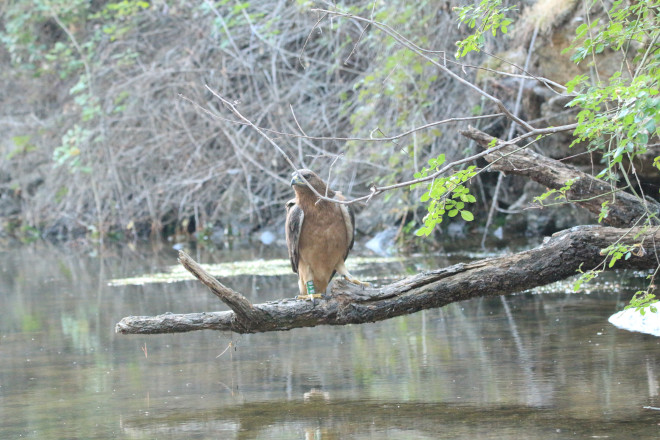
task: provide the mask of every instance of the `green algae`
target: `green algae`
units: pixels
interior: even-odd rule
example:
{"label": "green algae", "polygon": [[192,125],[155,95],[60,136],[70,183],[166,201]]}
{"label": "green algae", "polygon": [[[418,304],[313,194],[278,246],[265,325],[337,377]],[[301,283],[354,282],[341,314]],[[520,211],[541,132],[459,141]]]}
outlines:
{"label": "green algae", "polygon": [[[238,261],[212,264],[200,264],[204,269],[212,275],[219,278],[225,278],[245,275],[268,276],[280,276],[292,274],[291,265],[289,259],[272,259],[268,260],[259,259],[255,260]],[[169,283],[196,279],[182,265],[175,265],[160,273],[147,274],[126,278],[112,279],[107,283],[111,286],[142,285],[156,283]],[[355,257],[350,259],[350,270],[357,272],[370,265],[404,261],[402,257]]]}

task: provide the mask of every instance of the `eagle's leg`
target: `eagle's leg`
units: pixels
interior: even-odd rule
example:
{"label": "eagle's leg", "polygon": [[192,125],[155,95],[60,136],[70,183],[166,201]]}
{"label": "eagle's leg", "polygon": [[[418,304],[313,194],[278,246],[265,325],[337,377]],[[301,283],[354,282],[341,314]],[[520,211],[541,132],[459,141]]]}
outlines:
{"label": "eagle's leg", "polygon": [[297,297],[298,300],[309,300],[314,301],[315,298],[322,298],[322,293],[317,293],[314,284],[312,280],[305,282],[303,281],[302,276],[299,280],[299,291],[300,293]]}
{"label": "eagle's leg", "polygon": [[371,287],[371,284],[367,282],[363,282],[354,277],[350,274],[342,262],[341,264],[337,266],[336,272],[342,276],[343,278],[352,283],[358,285],[362,286],[363,288],[367,287]]}

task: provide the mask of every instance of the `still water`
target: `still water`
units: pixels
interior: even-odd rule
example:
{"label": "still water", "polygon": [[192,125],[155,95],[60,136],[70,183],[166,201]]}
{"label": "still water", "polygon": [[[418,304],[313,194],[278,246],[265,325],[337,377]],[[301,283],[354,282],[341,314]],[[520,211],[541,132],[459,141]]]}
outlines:
{"label": "still water", "polygon": [[[660,338],[617,329],[607,322],[608,316],[621,309],[636,287],[627,287],[630,274],[618,274],[589,294],[566,294],[566,286],[500,298],[477,299],[374,324],[299,329],[287,332],[246,335],[208,331],[148,336],[114,334],[114,324],[124,316],[225,310],[218,300],[196,281],[110,286],[110,280],[163,272],[176,263],[176,252],[168,247],[132,249],[127,247],[90,254],[88,250],[39,244],[0,252],[0,439],[406,439],[568,439],[579,438],[644,439],[660,437]],[[297,284],[294,274],[283,276],[243,275],[221,279],[255,303],[294,295]],[[469,260],[468,253],[452,257],[379,264],[354,274],[378,282],[427,267]],[[285,258],[283,247],[233,252],[196,250],[191,255],[201,263],[216,263],[238,260]]]}

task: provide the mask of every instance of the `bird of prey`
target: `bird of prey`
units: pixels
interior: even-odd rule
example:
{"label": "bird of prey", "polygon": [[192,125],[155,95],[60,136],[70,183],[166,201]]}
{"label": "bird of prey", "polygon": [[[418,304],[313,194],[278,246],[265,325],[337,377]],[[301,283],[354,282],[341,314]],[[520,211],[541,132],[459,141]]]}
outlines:
{"label": "bird of prey", "polygon": [[307,182],[321,195],[339,200],[346,200],[340,193],[329,189],[318,175],[307,169],[294,171],[291,183],[296,197],[286,203],[286,238],[289,255],[293,272],[299,275],[299,299],[321,298],[334,274],[338,273],[351,282],[362,285],[367,285],[352,277],[346,268],[344,263],[354,243],[354,213],[349,205],[322,200],[308,187]]}

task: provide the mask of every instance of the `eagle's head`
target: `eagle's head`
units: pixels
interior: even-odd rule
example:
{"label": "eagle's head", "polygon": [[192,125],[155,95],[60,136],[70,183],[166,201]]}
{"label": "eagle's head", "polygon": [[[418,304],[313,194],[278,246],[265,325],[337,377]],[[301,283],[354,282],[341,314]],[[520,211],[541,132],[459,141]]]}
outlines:
{"label": "eagle's head", "polygon": [[323,181],[317,174],[310,170],[306,169],[301,169],[293,172],[292,176],[291,185],[296,190],[306,190],[311,192],[308,187],[306,181],[320,194],[323,195],[326,193],[326,185]]}

